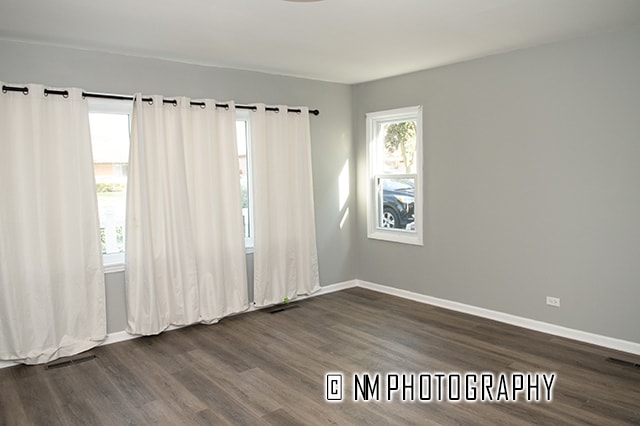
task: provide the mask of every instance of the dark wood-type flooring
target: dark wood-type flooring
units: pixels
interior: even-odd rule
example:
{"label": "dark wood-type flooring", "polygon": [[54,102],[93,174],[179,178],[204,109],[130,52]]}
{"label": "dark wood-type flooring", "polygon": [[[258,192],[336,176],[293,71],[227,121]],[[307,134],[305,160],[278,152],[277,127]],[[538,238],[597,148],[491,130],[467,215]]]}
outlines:
{"label": "dark wood-type flooring", "polygon": [[[17,366],[0,370],[0,425],[114,425],[137,424],[197,425],[382,424],[513,424],[584,425],[640,424],[640,368],[607,361],[610,356],[640,364],[638,357],[430,306],[362,289],[356,288],[295,302],[296,307],[272,314],[265,310],[229,317],[214,326],[199,325],[97,348],[80,356],[95,355],[92,359],[46,370],[45,366]],[[486,402],[464,403],[442,402],[353,402],[352,374],[357,373],[482,372],[507,373],[512,372],[556,372],[552,402]],[[325,373],[344,372],[344,402],[340,403],[325,402]]]}

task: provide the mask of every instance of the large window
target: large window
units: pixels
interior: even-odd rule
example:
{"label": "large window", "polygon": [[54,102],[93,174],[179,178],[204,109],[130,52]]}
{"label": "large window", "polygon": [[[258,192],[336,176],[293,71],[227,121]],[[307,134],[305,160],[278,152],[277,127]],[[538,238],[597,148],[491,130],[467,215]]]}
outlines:
{"label": "large window", "polygon": [[[120,101],[91,100],[89,105],[90,111],[89,115],[100,223],[100,233],[102,245],[103,261],[107,270],[121,269],[124,264],[125,241],[126,197],[132,104]],[[245,244],[247,248],[253,248],[253,230],[251,186],[250,135],[249,113],[239,110],[236,123],[240,181],[242,193],[242,210],[245,234]]]}
{"label": "large window", "polygon": [[369,190],[367,199],[368,205],[368,237],[378,239],[418,245],[422,244],[422,107],[410,107],[367,114],[367,152],[369,164],[368,171]]}
{"label": "large window", "polygon": [[96,185],[100,224],[100,232],[104,265],[108,268],[124,264],[126,203],[126,190],[128,169],[130,131],[130,118],[132,107],[130,103],[119,101],[105,101],[101,100],[90,103],[89,119],[90,123]]}

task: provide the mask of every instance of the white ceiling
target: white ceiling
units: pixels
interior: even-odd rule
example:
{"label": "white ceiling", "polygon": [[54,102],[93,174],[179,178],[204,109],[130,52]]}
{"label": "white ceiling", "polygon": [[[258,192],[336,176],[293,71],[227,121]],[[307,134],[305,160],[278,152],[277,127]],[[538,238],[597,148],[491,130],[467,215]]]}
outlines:
{"label": "white ceiling", "polygon": [[166,59],[192,63],[250,70],[344,83],[357,83],[434,67],[488,55],[577,37],[640,23],[640,0],[324,0],[318,2],[270,0],[0,0],[0,39],[26,41]]}

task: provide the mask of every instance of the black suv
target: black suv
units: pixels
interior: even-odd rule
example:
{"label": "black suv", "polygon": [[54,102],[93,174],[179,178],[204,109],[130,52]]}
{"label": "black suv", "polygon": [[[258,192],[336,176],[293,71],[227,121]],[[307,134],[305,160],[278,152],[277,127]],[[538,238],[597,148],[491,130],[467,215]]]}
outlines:
{"label": "black suv", "polygon": [[382,179],[383,205],[383,214],[381,218],[379,226],[383,228],[392,228],[407,229],[409,225],[414,222],[414,185],[411,180],[401,179]]}

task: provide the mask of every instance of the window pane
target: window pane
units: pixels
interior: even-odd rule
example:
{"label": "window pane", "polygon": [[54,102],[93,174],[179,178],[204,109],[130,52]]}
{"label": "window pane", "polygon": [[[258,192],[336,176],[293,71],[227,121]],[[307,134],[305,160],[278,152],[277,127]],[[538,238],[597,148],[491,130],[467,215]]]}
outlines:
{"label": "window pane", "polygon": [[92,143],[100,223],[100,233],[102,241],[102,254],[124,253],[125,236],[126,194],[126,188],[128,169],[129,143],[129,114],[99,113],[89,113]]}
{"label": "window pane", "polygon": [[236,123],[237,141],[239,164],[241,189],[242,197],[242,210],[245,234],[245,239],[250,239],[252,235],[250,215],[250,210],[251,206],[250,201],[250,188],[249,169],[247,151],[248,151],[247,126],[247,121],[243,120],[237,120]]}
{"label": "window pane", "polygon": [[377,197],[378,215],[377,226],[380,228],[385,228],[415,232],[414,213],[415,204],[414,199],[416,177],[405,177],[400,178],[382,177],[377,178],[376,189]]}
{"label": "window pane", "polygon": [[379,124],[378,135],[380,153],[379,157],[382,162],[379,166],[381,173],[390,174],[403,174],[416,173],[416,120],[407,120],[409,121],[390,122]]}

